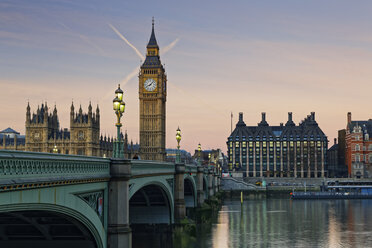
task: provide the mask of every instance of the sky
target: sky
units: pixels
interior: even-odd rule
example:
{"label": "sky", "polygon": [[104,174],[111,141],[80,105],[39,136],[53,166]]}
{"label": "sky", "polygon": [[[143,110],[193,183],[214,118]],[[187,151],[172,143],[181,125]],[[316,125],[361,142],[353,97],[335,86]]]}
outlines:
{"label": "sky", "polygon": [[69,0],[39,1],[0,0],[0,106],[0,129],[11,127],[21,133],[25,132],[26,105],[29,101],[32,113],[43,102],[47,101],[50,107],[56,104],[61,128],[69,128],[69,112],[72,101],[86,112],[90,100],[94,107],[98,104],[101,111],[101,134],[115,136],[115,116],[111,106],[117,84],[122,84],[126,109],[123,119],[123,130],[127,130],[129,139],[139,143],[138,68],[145,53],[151,30],[151,19],[155,17],[155,33],[160,49],[161,62],[165,64],[168,80],[166,144],[167,148],[175,148],[177,144],[175,137],[177,126],[182,130],[181,148],[192,152],[200,142],[203,149],[220,148],[226,152],[226,141],[230,133],[230,117],[233,112],[233,126],[237,121],[239,112],[244,112],[244,120],[247,125],[257,125],[261,118],[261,112],[266,112],[266,119],[271,126],[287,122],[287,112],[293,112],[293,119],[297,124],[311,112],[316,112],[316,120],[332,144],[338,130],[345,128],[347,112],[352,112],[352,120],[364,120],[372,118],[371,108],[372,76],[372,1],[315,0],[311,1],[286,0],[250,1],[245,0],[229,1],[127,1]]}

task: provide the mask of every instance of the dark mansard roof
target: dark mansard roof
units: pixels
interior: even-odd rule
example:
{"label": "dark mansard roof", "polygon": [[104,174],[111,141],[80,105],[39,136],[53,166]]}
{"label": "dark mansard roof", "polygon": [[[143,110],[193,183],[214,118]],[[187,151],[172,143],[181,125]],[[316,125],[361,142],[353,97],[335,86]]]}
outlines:
{"label": "dark mansard roof", "polygon": [[315,119],[315,113],[312,113],[305,118],[300,124],[296,126],[292,119],[292,113],[288,113],[288,120],[285,125],[281,124],[278,126],[271,126],[267,123],[266,118],[266,114],[262,112],[262,119],[260,123],[256,126],[246,126],[243,120],[243,115],[241,112],[239,115],[239,120],[236,127],[228,138],[229,141],[250,141],[261,140],[259,141],[268,140],[266,141],[275,140],[314,140],[327,141],[327,138],[323,132],[319,127]]}
{"label": "dark mansard roof", "polygon": [[354,127],[360,127],[363,134],[369,133],[368,134],[371,138],[372,132],[372,119],[367,120],[369,121],[350,121],[352,122],[348,124],[348,126],[350,133],[352,133],[354,129]]}

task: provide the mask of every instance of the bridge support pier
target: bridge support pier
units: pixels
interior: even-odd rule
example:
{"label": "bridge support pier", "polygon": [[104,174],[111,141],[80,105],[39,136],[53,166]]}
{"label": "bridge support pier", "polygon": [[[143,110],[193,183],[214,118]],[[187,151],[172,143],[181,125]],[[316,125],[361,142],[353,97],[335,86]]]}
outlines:
{"label": "bridge support pier", "polygon": [[208,168],[208,193],[209,197],[208,198],[212,197],[214,195],[213,182],[214,179],[213,174],[213,170],[210,168]]}
{"label": "bridge support pier", "polygon": [[184,181],[185,165],[183,164],[177,164],[176,162],[175,167],[175,175],[174,182],[175,180],[174,193],[174,212],[175,222],[178,223],[183,219],[185,218],[186,214],[186,210],[184,196]]}
{"label": "bridge support pier", "polygon": [[110,172],[111,178],[109,184],[109,188],[108,231],[108,247],[113,248],[132,247],[131,230],[129,224],[129,180],[131,176],[131,164],[127,160],[121,159],[111,159]]}
{"label": "bridge support pier", "polygon": [[203,183],[203,178],[204,168],[202,166],[198,166],[197,169],[197,206],[200,207],[201,207],[204,202],[204,198]]}
{"label": "bridge support pier", "polygon": [[218,191],[220,191],[221,187],[221,174],[219,174],[217,180],[218,184],[217,182],[218,187]]}

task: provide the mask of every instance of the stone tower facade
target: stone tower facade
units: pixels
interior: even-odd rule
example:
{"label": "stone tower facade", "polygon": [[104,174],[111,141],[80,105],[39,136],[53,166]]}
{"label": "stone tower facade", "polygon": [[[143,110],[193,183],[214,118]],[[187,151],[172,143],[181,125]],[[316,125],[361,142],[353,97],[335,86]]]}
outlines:
{"label": "stone tower facade", "polygon": [[166,153],[165,148],[166,126],[166,105],[167,83],[167,78],[164,67],[161,63],[159,53],[159,47],[156,40],[154,30],[154,20],[152,26],[152,32],[147,47],[147,51],[146,58],[140,69],[139,78],[140,122],[140,149],[141,159],[150,160],[165,161]]}
{"label": "stone tower facade", "polygon": [[111,156],[112,150],[112,139],[100,136],[100,113],[98,105],[94,114],[90,103],[88,107],[88,113],[83,113],[81,106],[77,112],[75,112],[74,105],[71,105],[70,118],[70,130],[66,129],[60,129],[56,106],[51,113],[46,103],[38,107],[37,111],[31,115],[30,105],[27,106],[26,115],[26,121],[25,125],[26,129],[25,140],[25,151],[44,152],[55,152],[65,154],[69,154],[93,156]]}

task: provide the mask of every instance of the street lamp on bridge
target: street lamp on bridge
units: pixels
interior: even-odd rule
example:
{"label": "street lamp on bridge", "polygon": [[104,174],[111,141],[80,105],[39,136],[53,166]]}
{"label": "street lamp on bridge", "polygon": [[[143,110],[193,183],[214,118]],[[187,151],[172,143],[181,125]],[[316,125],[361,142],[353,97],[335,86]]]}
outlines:
{"label": "street lamp on bridge", "polygon": [[125,110],[125,103],[123,100],[123,91],[124,90],[120,89],[120,85],[119,83],[118,88],[115,92],[115,97],[113,100],[113,110],[114,110],[117,117],[117,121],[116,125],[117,129],[117,139],[114,143],[113,156],[115,158],[122,158],[124,157],[123,150],[123,141],[121,140],[120,129],[122,125],[120,121],[121,117],[122,117]]}
{"label": "street lamp on bridge", "polygon": [[180,163],[181,162],[180,155],[180,144],[179,146],[181,139],[181,131],[178,126],[178,129],[176,131],[177,149],[176,159],[176,163]]}
{"label": "street lamp on bridge", "polygon": [[198,147],[198,165],[201,165],[202,160],[201,157],[201,152],[202,148],[201,150],[201,145],[199,142]]}

